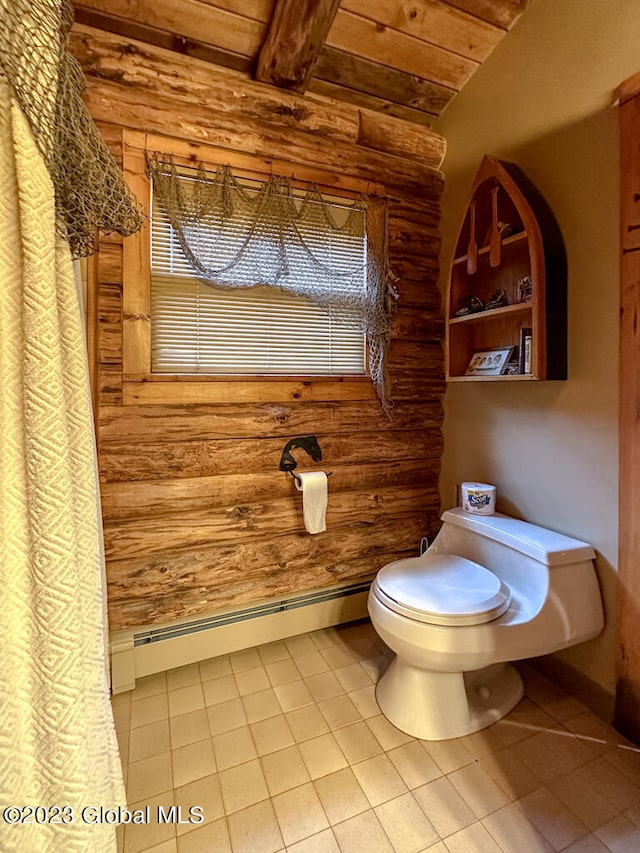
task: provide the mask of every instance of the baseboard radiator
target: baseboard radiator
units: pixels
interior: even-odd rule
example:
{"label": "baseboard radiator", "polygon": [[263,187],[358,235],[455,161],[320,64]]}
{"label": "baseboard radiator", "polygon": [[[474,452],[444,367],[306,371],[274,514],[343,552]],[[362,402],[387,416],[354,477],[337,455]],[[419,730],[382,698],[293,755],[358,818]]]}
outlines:
{"label": "baseboard radiator", "polygon": [[367,599],[370,582],[358,582],[256,604],[249,607],[218,612],[192,619],[146,628],[121,630],[111,633],[111,670],[112,692],[116,694],[135,688],[136,679],[191,663],[319,629],[367,617]]}

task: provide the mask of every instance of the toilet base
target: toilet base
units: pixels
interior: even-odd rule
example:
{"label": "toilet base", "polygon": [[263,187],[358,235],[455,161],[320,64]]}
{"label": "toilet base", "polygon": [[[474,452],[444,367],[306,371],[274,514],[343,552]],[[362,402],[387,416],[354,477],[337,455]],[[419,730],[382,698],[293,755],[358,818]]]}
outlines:
{"label": "toilet base", "polygon": [[507,714],[523,697],[523,685],[520,676],[511,664],[499,663],[474,672],[452,673],[424,670],[400,661],[397,655],[376,686],[376,699],[383,714],[395,727],[406,733],[423,740],[443,740],[463,736],[487,727]]}

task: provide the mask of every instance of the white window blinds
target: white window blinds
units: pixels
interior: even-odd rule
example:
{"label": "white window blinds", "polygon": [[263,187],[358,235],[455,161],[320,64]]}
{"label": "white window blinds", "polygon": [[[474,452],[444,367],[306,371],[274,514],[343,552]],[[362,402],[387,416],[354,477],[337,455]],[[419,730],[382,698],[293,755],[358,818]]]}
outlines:
{"label": "white window blinds", "polygon": [[[152,372],[179,373],[302,375],[366,374],[366,337],[359,323],[333,320],[322,308],[301,297],[272,286],[261,286],[226,290],[212,287],[196,276],[166,215],[154,199],[152,207],[152,279],[151,286]],[[361,269],[357,276],[346,277],[339,287],[364,290],[366,283],[366,238],[334,229],[327,238],[327,229],[314,232],[312,215],[299,223],[304,245],[312,247],[314,255],[324,260],[328,268]],[[248,225],[239,217],[228,217],[224,230],[198,228],[199,249],[220,267],[237,251],[238,242]],[[271,243],[268,232],[264,229],[257,238],[257,252],[261,255],[259,268],[264,268]],[[346,215],[347,209],[332,199],[331,213],[336,222]],[[292,245],[292,252],[305,250]]]}

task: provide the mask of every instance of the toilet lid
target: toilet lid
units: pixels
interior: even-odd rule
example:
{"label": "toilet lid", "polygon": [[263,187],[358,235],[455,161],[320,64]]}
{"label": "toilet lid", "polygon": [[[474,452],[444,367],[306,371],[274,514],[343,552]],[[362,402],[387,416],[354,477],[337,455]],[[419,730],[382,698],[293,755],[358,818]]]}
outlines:
{"label": "toilet lid", "polygon": [[445,625],[472,625],[495,620],[508,609],[511,599],[509,588],[494,574],[479,564],[458,556],[428,552],[419,557],[400,560],[388,564],[379,571],[374,584],[374,591],[385,605],[396,612],[422,622]]}

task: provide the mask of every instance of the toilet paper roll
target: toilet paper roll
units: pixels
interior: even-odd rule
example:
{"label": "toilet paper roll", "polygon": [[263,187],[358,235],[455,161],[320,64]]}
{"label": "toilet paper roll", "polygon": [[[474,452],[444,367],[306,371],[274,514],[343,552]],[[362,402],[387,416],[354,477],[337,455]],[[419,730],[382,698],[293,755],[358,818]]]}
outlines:
{"label": "toilet paper roll", "polygon": [[325,519],[328,497],[328,482],[326,473],[322,471],[312,471],[308,472],[294,473],[296,488],[303,493],[303,517],[306,530],[312,535],[326,530],[326,523]]}
{"label": "toilet paper roll", "polygon": [[496,496],[496,487],[490,484],[469,482],[461,483],[461,504],[464,511],[475,514],[486,515],[493,515],[495,512]]}

